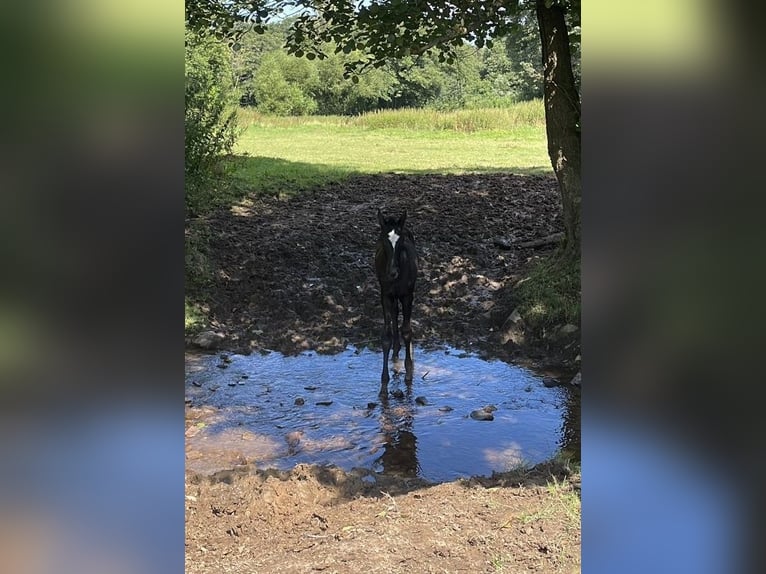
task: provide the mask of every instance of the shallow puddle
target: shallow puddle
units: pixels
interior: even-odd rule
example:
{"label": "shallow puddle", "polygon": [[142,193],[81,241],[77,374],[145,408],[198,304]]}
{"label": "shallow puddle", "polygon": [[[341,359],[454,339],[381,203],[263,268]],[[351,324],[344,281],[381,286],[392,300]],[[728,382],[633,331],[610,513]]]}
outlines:
{"label": "shallow puddle", "polygon": [[[548,459],[565,445],[566,437],[573,435],[567,421],[577,419],[566,412],[574,408],[568,387],[547,388],[540,377],[523,368],[498,361],[488,361],[454,349],[435,351],[415,350],[415,369],[411,389],[405,384],[402,373],[393,370],[387,399],[378,396],[382,355],[378,352],[350,348],[340,354],[329,356],[309,352],[296,356],[268,355],[187,355],[186,378],[187,421],[186,442],[187,468],[198,472],[209,473],[247,463],[259,468],[288,469],[298,463],[334,464],[346,470],[358,467],[439,481],[474,475],[486,475],[522,464],[533,464]],[[476,420],[471,413],[491,404],[493,420]]]}

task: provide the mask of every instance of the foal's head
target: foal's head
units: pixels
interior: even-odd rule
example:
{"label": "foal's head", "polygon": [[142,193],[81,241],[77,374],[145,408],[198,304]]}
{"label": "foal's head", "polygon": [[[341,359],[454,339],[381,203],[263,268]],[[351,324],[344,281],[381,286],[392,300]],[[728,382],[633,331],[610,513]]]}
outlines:
{"label": "foal's head", "polygon": [[405,209],[399,217],[384,216],[380,209],[378,209],[378,219],[380,226],[379,243],[386,255],[386,273],[389,279],[396,279],[399,274],[398,260],[395,256],[397,252],[397,248],[404,233],[404,227],[407,215]]}

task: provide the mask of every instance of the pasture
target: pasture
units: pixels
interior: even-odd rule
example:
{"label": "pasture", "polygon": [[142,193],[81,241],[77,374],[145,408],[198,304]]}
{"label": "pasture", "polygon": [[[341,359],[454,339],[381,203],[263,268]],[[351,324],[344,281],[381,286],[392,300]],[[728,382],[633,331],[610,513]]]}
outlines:
{"label": "pasture", "polygon": [[270,117],[244,110],[240,114],[241,136],[235,147],[231,172],[239,188],[269,194],[290,194],[313,185],[341,180],[352,174],[397,173],[426,174],[454,174],[510,172],[525,175],[553,174],[546,148],[545,131],[541,101],[519,103],[517,108],[437,112],[429,110],[402,110],[378,112],[351,118],[334,116]]}

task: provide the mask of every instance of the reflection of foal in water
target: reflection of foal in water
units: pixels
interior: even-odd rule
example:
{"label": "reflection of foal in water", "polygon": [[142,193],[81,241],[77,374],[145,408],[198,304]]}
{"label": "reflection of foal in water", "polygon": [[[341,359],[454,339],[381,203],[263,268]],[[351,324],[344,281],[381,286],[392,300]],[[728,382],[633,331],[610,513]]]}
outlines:
{"label": "reflection of foal in water", "polygon": [[413,422],[414,414],[410,396],[410,402],[399,405],[390,406],[388,396],[381,396],[381,416],[380,421],[382,434],[385,441],[384,451],[378,460],[382,466],[382,471],[387,474],[392,474],[402,476],[418,476],[419,466],[417,458],[417,439],[413,431]]}
{"label": "reflection of foal in water", "polygon": [[411,384],[413,373],[411,316],[415,283],[417,276],[417,257],[413,235],[405,226],[407,214],[405,210],[399,217],[384,216],[378,208],[378,221],[380,225],[380,232],[375,254],[375,267],[381,290],[381,300],[384,317],[384,330],[382,339],[384,356],[380,394],[386,394],[389,377],[388,363],[390,350],[393,342],[393,357],[397,361],[400,347],[398,322],[399,306],[401,304],[403,319],[401,327],[401,335],[405,344],[405,381]]}

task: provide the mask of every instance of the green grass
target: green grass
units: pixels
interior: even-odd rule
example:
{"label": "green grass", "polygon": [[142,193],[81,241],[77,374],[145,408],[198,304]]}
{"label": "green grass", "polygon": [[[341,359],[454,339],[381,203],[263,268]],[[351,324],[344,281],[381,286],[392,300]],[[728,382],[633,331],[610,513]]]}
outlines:
{"label": "green grass", "polygon": [[286,160],[280,157],[264,157],[236,156],[229,159],[229,168],[233,176],[230,185],[234,191],[228,193],[232,197],[244,197],[248,192],[276,196],[289,196],[317,185],[341,180],[352,174],[354,170],[340,166]]}
{"label": "green grass", "polygon": [[[250,126],[235,146],[234,155],[279,159],[300,164],[310,164],[322,174],[345,175],[354,172],[363,173],[401,172],[414,173],[453,173],[501,171],[512,171],[518,173],[547,173],[551,171],[546,149],[544,129],[526,126],[510,132],[491,131],[471,133],[428,131],[416,131],[399,128],[390,128],[371,130],[354,127],[329,125],[303,125],[294,127],[274,127]],[[246,172],[234,171],[237,176],[247,176]]]}
{"label": "green grass", "polygon": [[330,126],[358,127],[372,129],[403,129],[409,131],[448,131],[466,133],[473,133],[479,131],[503,131],[507,132],[526,127],[545,128],[544,108],[541,99],[527,102],[521,102],[509,107],[471,109],[451,111],[441,111],[430,109],[405,108],[394,110],[381,110],[350,117],[344,116],[305,116],[281,117],[264,115],[251,108],[240,109],[239,117],[240,125],[247,127],[253,125],[265,127]]}
{"label": "green grass", "polygon": [[578,325],[580,314],[580,261],[552,257],[538,262],[530,271],[527,277],[519,283],[516,290],[519,306],[519,312],[532,332],[541,336],[546,329],[569,323]]}
{"label": "green grass", "polygon": [[518,519],[524,524],[544,520],[556,516],[565,518],[567,528],[575,528],[579,525],[581,517],[581,497],[579,491],[574,485],[581,482],[581,463],[574,462],[564,455],[559,454],[547,463],[519,471],[521,477],[533,473],[539,473],[547,470],[548,474],[545,487],[548,495],[545,504],[534,512],[522,514]]}
{"label": "green grass", "polygon": [[204,292],[212,279],[212,268],[208,253],[209,229],[206,221],[202,218],[187,221],[185,232],[185,253],[184,276],[186,293],[185,302],[185,334],[189,335],[200,331],[207,325],[206,307],[194,298]]}
{"label": "green grass", "polygon": [[185,332],[189,333],[200,330],[204,326],[206,317],[204,312],[200,309],[199,305],[191,302],[187,296],[185,299]]}
{"label": "green grass", "polygon": [[531,102],[522,102],[508,108],[491,108],[449,111],[442,111],[423,109],[382,110],[362,115],[354,119],[354,125],[375,129],[396,128],[423,131],[448,131],[464,133],[473,133],[479,131],[500,131],[511,132],[517,129],[526,127],[545,128],[545,122],[543,105],[539,99]]}
{"label": "green grass", "polygon": [[239,120],[244,132],[235,147],[231,168],[237,187],[267,194],[291,194],[314,185],[342,179],[354,173],[453,173],[508,171],[521,174],[552,173],[547,152],[542,106],[539,101],[521,103],[512,108],[440,112],[432,110],[389,110],[352,117],[329,116],[279,117],[263,116],[251,110],[242,110]]}
{"label": "green grass", "polygon": [[543,506],[534,512],[520,515],[519,519],[522,524],[528,524],[545,520],[558,516],[565,518],[567,529],[575,529],[579,525],[581,518],[581,499],[579,495],[570,485],[567,481],[560,482],[556,478],[552,478],[550,483],[545,487],[548,495],[546,502]]}
{"label": "green grass", "polygon": [[501,572],[504,570],[506,563],[506,557],[502,555],[495,555],[491,560],[491,564],[493,568],[496,572]]}

